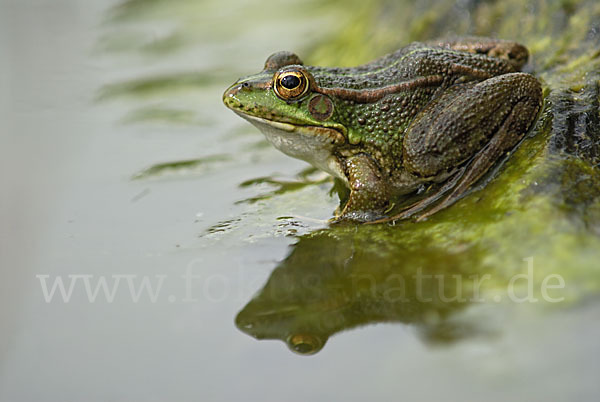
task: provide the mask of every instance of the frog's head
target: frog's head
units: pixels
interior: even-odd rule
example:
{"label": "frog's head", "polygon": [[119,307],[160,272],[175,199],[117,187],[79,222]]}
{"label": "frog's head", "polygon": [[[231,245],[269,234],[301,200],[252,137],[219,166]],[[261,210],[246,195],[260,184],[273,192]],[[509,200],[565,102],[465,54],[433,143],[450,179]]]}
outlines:
{"label": "frog's head", "polygon": [[320,92],[313,76],[309,70],[295,54],[288,52],[278,52],[268,58],[261,73],[240,79],[224,92],[223,101],[225,105],[260,129],[274,146],[290,156],[307,161],[312,164],[339,177],[343,176],[336,160],[332,155],[333,149],[346,142],[347,130],[345,126],[336,121],[335,105],[330,97]]}

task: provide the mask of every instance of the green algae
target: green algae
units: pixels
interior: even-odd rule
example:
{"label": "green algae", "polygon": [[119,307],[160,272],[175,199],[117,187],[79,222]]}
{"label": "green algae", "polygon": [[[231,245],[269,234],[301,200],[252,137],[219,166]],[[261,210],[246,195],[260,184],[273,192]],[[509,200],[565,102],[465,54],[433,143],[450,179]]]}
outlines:
{"label": "green algae", "polygon": [[133,175],[132,179],[136,180],[141,179],[145,179],[158,177],[169,174],[187,174],[191,171],[205,173],[211,169],[217,164],[229,161],[231,159],[229,155],[222,154],[220,155],[212,155],[202,158],[187,160],[180,160],[171,162],[159,163],[151,166]]}

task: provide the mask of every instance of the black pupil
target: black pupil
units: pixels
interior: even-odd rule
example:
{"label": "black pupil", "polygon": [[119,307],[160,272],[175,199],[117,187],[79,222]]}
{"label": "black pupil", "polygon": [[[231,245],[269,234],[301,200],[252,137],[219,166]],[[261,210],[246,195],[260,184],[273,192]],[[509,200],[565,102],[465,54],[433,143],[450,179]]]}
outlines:
{"label": "black pupil", "polygon": [[293,75],[286,75],[288,76],[284,76],[281,80],[281,85],[285,88],[291,90],[297,88],[300,84],[300,80],[297,76]]}

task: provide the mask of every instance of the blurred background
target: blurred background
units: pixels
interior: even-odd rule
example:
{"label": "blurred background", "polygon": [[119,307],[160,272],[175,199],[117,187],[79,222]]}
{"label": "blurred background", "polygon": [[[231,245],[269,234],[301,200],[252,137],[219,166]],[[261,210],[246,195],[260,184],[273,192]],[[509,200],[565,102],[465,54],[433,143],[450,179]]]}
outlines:
{"label": "blurred background", "polygon": [[[350,401],[406,399],[412,401],[596,400],[600,391],[600,309],[600,205],[599,140],[600,4],[594,0],[322,1],[110,0],[0,0],[0,176],[2,192],[0,199],[0,401],[229,401],[233,400]],[[295,51],[308,65],[347,66],[363,63],[414,41],[457,35],[493,36],[522,42],[533,55],[525,69],[543,81],[546,105],[537,127],[488,185],[427,222],[376,226],[328,225],[339,200],[334,180],[272,149],[259,132],[222,106],[222,92],[239,77],[259,72],[269,54],[281,50]],[[535,296],[537,303],[507,301],[506,286],[516,274],[528,275],[530,266],[535,270],[518,294]],[[410,283],[400,286],[397,278],[413,278],[421,272],[442,278],[426,290],[426,303]],[[560,303],[550,303],[540,296],[542,281],[554,273],[564,279],[565,286],[551,293]],[[474,282],[489,274],[476,298]]]}

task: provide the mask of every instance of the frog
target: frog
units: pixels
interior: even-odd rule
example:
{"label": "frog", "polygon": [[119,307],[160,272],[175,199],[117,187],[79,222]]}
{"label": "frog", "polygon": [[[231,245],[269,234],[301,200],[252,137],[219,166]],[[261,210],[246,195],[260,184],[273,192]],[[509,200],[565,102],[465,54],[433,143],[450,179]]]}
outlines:
{"label": "frog", "polygon": [[[536,123],[543,105],[542,84],[531,74],[521,71],[529,59],[529,51],[524,45],[505,39],[473,37],[458,37],[424,42],[415,42],[366,64],[354,67],[326,67],[305,65],[297,54],[287,51],[277,52],[268,57],[261,72],[241,78],[224,92],[222,99],[226,106],[258,128],[275,147],[289,156],[303,160],[339,179],[349,191],[346,202],[336,212],[335,220],[347,220],[365,223],[393,222],[405,219],[424,220],[453,204],[470,192],[491,169],[512,153]],[[416,195],[418,200],[398,208],[401,199]]]}

